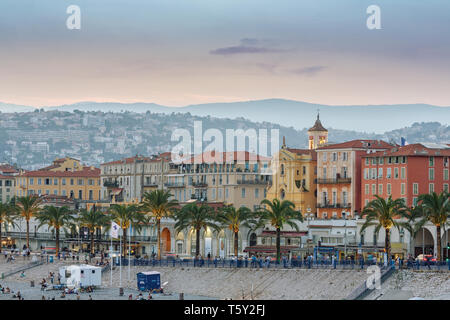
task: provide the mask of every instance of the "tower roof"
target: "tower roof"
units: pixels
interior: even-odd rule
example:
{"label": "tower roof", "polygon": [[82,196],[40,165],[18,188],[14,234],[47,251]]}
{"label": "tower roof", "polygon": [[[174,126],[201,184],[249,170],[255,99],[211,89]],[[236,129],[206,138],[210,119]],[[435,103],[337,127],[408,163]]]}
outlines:
{"label": "tower roof", "polygon": [[327,131],[325,132],[329,131],[323,127],[319,118],[319,114],[317,114],[317,120],[315,122],[314,126],[309,129],[308,131]]}

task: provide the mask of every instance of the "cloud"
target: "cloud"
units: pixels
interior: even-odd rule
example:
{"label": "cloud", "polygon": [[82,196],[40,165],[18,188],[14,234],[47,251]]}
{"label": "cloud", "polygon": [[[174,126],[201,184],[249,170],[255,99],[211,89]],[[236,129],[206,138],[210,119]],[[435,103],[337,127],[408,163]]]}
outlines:
{"label": "cloud", "polygon": [[302,68],[291,70],[291,72],[296,74],[298,75],[302,75],[311,77],[326,69],[328,67],[326,66],[322,66],[318,65],[316,66],[302,67]]}
{"label": "cloud", "polygon": [[281,50],[265,47],[260,45],[261,41],[257,39],[253,38],[244,38],[240,40],[240,44],[236,46],[225,47],[216,49],[210,51],[210,54],[217,55],[229,55],[244,54],[267,53],[276,52],[280,52]]}

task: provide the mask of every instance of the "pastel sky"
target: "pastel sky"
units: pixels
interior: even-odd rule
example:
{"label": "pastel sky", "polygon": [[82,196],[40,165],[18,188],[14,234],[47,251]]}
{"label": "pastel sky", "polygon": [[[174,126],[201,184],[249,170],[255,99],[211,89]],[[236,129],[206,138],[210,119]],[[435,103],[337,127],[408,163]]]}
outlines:
{"label": "pastel sky", "polygon": [[[426,103],[450,107],[450,0],[344,0],[79,0],[0,0],[0,102],[39,106],[59,105],[83,101],[150,102],[172,106],[205,103],[280,98],[335,105],[366,104]],[[67,8],[71,3],[81,7],[81,30],[70,30],[66,28]],[[381,7],[381,30],[368,30],[366,8],[373,3]]]}

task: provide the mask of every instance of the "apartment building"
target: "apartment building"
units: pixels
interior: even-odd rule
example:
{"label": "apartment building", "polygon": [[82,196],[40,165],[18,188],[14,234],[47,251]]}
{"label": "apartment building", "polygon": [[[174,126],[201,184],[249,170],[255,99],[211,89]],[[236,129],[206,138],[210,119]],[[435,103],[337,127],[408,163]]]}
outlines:
{"label": "apartment building", "polygon": [[347,142],[323,146],[316,149],[317,155],[317,217],[323,219],[348,217],[354,217],[355,214],[361,212],[361,156],[374,152],[387,150],[394,147],[388,143],[380,140],[353,140]]}
{"label": "apartment building", "polygon": [[54,160],[52,165],[38,170],[25,172],[20,174],[15,177],[16,183],[16,196],[39,195],[48,195],[61,196],[80,201],[97,201],[100,197],[100,170],[94,167],[82,165],[79,160],[71,158],[63,158]]}
{"label": "apartment building", "polygon": [[9,202],[14,196],[15,192],[15,176],[19,174],[19,170],[12,166],[7,164],[0,164],[0,202],[5,203]]}
{"label": "apartment building", "polygon": [[363,173],[361,188],[361,208],[366,205],[378,195],[384,198],[391,196],[395,199],[399,198],[403,198],[407,206],[416,206],[418,201],[418,195],[433,192],[439,193],[444,190],[449,191],[449,169],[450,147],[446,145],[436,145],[420,144],[418,143],[399,147],[395,147],[388,150],[362,155],[362,169]]}

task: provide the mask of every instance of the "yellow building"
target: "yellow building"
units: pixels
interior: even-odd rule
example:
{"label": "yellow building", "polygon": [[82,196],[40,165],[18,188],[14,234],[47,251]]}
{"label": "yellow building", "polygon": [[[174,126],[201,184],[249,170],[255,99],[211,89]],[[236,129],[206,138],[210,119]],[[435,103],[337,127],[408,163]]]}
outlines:
{"label": "yellow building", "polygon": [[266,198],[272,201],[275,197],[281,200],[288,200],[294,203],[296,210],[300,210],[303,216],[314,215],[316,211],[317,194],[316,185],[316,178],[317,174],[316,170],[317,156],[315,150],[287,148],[283,137],[283,145],[278,153],[273,157],[271,163],[272,175],[272,184],[268,190]]}
{"label": "yellow building", "polygon": [[99,200],[101,188],[100,181],[100,169],[91,166],[83,166],[80,161],[72,158],[62,158],[53,161],[53,165],[34,171],[24,172],[15,177],[16,183],[16,196],[37,195],[51,195],[64,196],[76,200],[89,202]]}

